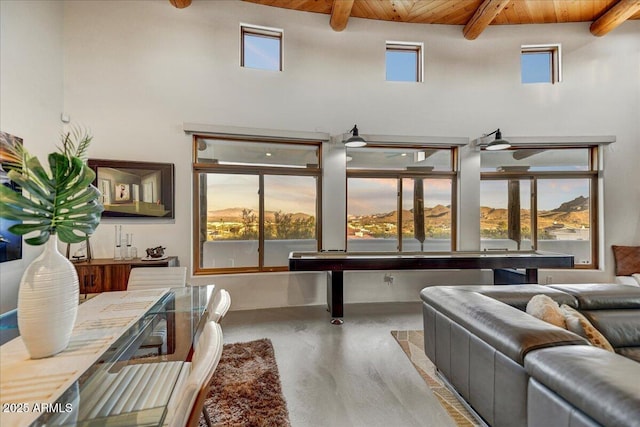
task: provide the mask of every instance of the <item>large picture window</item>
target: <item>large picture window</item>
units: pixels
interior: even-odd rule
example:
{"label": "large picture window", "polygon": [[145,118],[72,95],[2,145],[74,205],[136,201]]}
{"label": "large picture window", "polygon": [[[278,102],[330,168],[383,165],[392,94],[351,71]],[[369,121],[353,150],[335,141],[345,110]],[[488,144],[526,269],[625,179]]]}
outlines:
{"label": "large picture window", "polygon": [[398,252],[449,251],[455,250],[455,216],[454,193],[456,178],[455,167],[455,149],[406,146],[376,146],[371,144],[366,147],[347,149],[347,252]]}
{"label": "large picture window", "polygon": [[319,247],[320,166],[320,142],[307,141],[285,142],[223,138],[195,135],[194,140],[194,179],[198,203],[194,220],[195,261],[194,270],[197,274],[260,271],[287,271],[289,251],[317,251]]}
{"label": "large picture window", "polygon": [[497,249],[520,250],[540,250],[574,255],[576,268],[597,268],[597,151],[597,147],[573,148],[550,148],[541,147],[494,152],[483,151],[481,155],[482,170],[481,174],[480,217],[481,249]]}

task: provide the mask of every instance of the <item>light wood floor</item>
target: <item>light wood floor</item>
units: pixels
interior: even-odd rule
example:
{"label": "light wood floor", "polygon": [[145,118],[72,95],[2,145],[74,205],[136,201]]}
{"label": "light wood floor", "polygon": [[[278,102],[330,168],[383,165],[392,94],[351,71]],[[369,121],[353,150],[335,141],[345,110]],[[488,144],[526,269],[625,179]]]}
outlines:
{"label": "light wood floor", "polygon": [[222,322],[225,343],[247,341],[268,337],[273,343],[284,393],[293,427],[320,426],[342,427],[359,426],[367,427],[378,426],[393,427],[416,426],[455,426],[391,335],[390,330],[422,329],[421,303],[378,303],[345,305],[345,325],[336,326],[329,324],[329,315],[322,306],[284,308],[229,312]]}

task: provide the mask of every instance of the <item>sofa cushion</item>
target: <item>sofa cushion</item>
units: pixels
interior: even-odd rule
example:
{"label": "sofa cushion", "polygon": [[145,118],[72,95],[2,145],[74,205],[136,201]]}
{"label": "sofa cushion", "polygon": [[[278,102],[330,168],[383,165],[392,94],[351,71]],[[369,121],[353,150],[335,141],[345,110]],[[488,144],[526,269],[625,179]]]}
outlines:
{"label": "sofa cushion", "polygon": [[566,329],[566,324],[564,315],[559,306],[555,301],[548,296],[540,294],[531,298],[526,307],[526,313],[546,322],[550,323],[561,328]]}
{"label": "sofa cushion", "polygon": [[618,276],[629,276],[635,273],[640,273],[640,246],[619,246],[613,245],[612,247],[614,255],[616,274]]}
{"label": "sofa cushion", "polygon": [[578,310],[616,309],[640,308],[640,287],[634,287],[625,285],[608,283],[600,284],[567,284],[549,285],[549,287],[571,294],[578,300]]}
{"label": "sofa cushion", "polygon": [[525,357],[525,368],[529,375],[586,414],[603,425],[612,425],[626,426],[637,425],[640,418],[640,388],[637,383],[640,376],[640,364],[622,356],[589,346],[565,346],[541,349],[531,352]]}
{"label": "sofa cushion", "polygon": [[578,304],[576,298],[569,294],[560,290],[541,285],[529,284],[524,285],[504,285],[496,286],[492,285],[476,286],[472,285],[456,286],[455,289],[471,292],[476,292],[487,296],[524,311],[528,303],[533,296],[543,294],[550,297],[560,305],[565,304],[577,308]]}
{"label": "sofa cushion", "polygon": [[614,348],[623,347],[640,347],[640,310],[636,309],[628,309],[626,310],[587,310],[581,312],[591,323],[596,328],[604,335]]}
{"label": "sofa cushion", "polygon": [[589,321],[584,315],[572,308],[566,305],[562,305],[560,309],[564,312],[567,329],[587,339],[592,345],[606,350],[611,352],[615,352],[612,346],[608,341]]}
{"label": "sofa cushion", "polygon": [[640,347],[622,347],[620,348],[616,348],[616,352],[622,356],[626,357],[640,363]]}

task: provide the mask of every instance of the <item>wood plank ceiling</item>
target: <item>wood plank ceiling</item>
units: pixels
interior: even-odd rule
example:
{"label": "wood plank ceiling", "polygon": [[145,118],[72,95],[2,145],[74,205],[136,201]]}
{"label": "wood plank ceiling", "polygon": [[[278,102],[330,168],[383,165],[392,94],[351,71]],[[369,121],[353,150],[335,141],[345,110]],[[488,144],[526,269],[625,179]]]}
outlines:
{"label": "wood plank ceiling", "polygon": [[[249,2],[263,5],[331,15],[329,23],[336,32],[346,29],[350,17],[411,23],[428,24],[459,25],[464,26],[463,33],[464,37],[471,40],[477,38],[488,25],[502,25],[583,22],[592,22],[590,29],[591,33],[597,36],[605,35],[628,19],[640,19],[640,0],[243,0]],[[169,0],[173,3],[191,3],[191,0]]]}

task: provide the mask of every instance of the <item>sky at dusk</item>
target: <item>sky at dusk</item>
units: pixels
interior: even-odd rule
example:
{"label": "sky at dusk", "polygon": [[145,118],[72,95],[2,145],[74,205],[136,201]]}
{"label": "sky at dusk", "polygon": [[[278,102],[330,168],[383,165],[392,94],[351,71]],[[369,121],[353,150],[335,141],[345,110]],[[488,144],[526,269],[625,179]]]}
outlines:
{"label": "sky at dusk", "polygon": [[[311,177],[273,176],[265,176],[265,210],[292,213],[301,212],[310,215],[316,215],[316,194],[315,179]],[[393,178],[348,178],[348,191],[347,214],[357,216],[392,212],[397,210],[397,180]],[[258,177],[254,175],[210,174],[208,178],[208,210],[219,210],[231,208],[248,208],[258,212]],[[589,181],[585,179],[569,179],[565,180],[539,179],[538,184],[538,210],[551,210],[559,207],[562,203],[570,201],[580,196],[589,197]],[[425,207],[431,208],[439,204],[446,206],[451,204],[451,184],[449,180],[441,179],[428,179],[424,183]],[[502,180],[483,181],[481,185],[481,205],[494,208],[507,208],[507,181]],[[412,209],[413,187],[413,180],[405,179],[403,191],[403,209]],[[521,183],[521,205],[524,210],[529,208],[530,185],[526,181]]]}
{"label": "sky at dusk", "polygon": [[280,70],[280,43],[278,39],[245,34],[244,46],[246,51],[245,54],[245,67],[272,70]]}
{"label": "sky at dusk", "polygon": [[[393,212],[397,210],[397,180],[393,178],[349,178],[348,183],[348,190],[347,215],[362,215]],[[446,206],[451,204],[451,181],[443,179],[427,179],[424,185],[425,207],[433,207],[439,204]],[[413,179],[406,179],[403,185],[403,191],[404,207],[412,206],[413,190]]]}
{"label": "sky at dusk", "polygon": [[[538,210],[552,210],[558,208],[561,204],[575,199],[580,196],[589,197],[589,179],[568,179],[564,180],[550,179],[539,179],[537,184],[538,188]],[[496,208],[507,208],[507,181],[501,180],[494,181],[482,181],[481,186],[481,206]],[[521,199],[522,207],[525,208],[525,200],[529,200],[529,192],[530,187],[528,183],[521,183]]]}
{"label": "sky at dusk", "polygon": [[[300,212],[315,216],[316,208],[316,189],[315,178],[311,177],[277,176],[265,176],[265,211],[281,211],[285,213],[296,213]],[[257,175],[215,174],[208,174],[207,179],[207,191],[208,210],[219,210],[231,208],[248,208],[258,212],[258,202],[259,179]]]}

